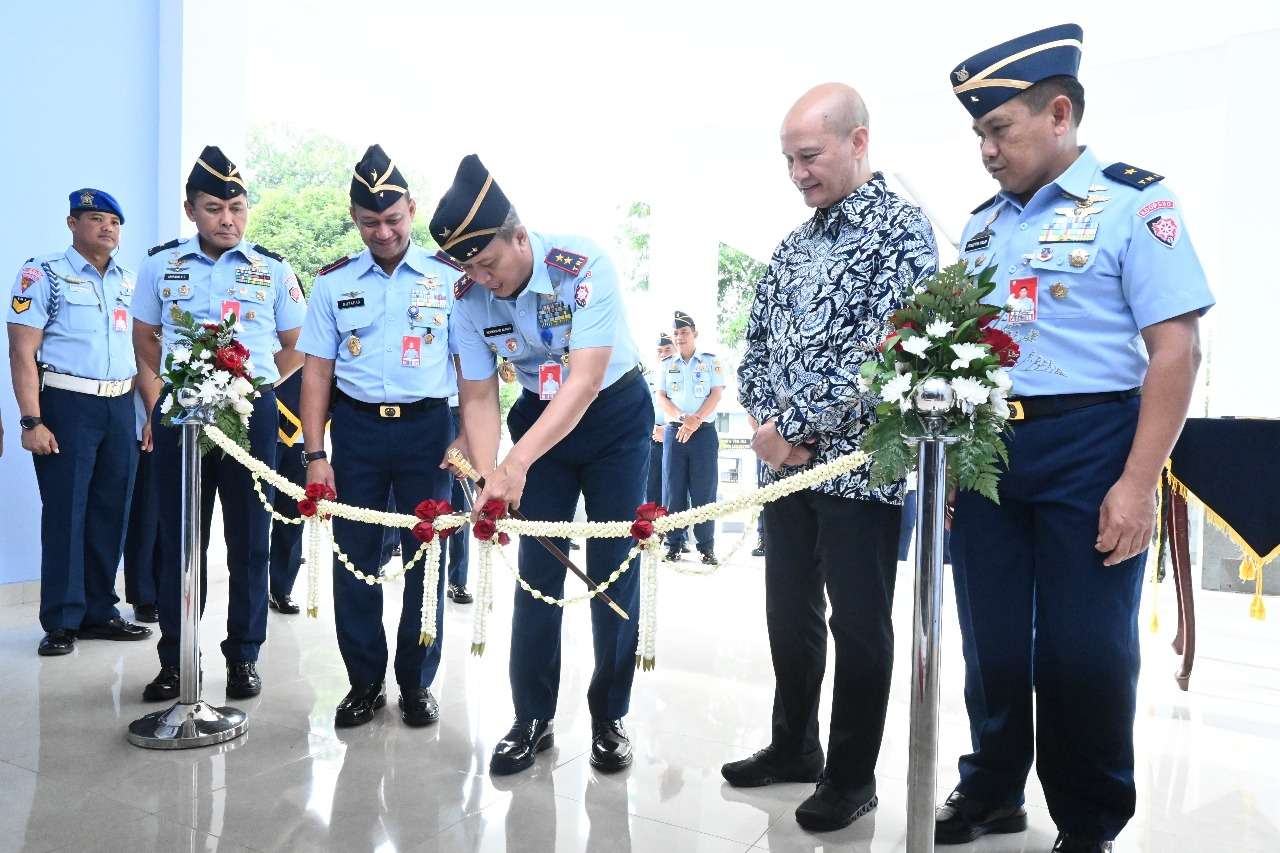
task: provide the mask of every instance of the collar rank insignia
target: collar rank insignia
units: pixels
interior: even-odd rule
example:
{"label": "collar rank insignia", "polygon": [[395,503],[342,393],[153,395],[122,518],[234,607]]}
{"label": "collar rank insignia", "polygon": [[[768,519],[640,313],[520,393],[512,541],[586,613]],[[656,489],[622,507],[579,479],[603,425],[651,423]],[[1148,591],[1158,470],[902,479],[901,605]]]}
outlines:
{"label": "collar rank insignia", "polygon": [[585,256],[557,248],[552,250],[546,255],[545,262],[548,266],[567,272],[575,276],[579,274],[589,259]]}
{"label": "collar rank insignia", "polygon": [[1116,162],[1104,169],[1103,174],[1115,181],[1138,189],[1143,190],[1163,180],[1164,176],[1134,167],[1122,162]]}
{"label": "collar rank insignia", "polygon": [[462,266],[446,253],[442,249],[434,255],[435,259],[449,266],[458,271],[462,271]]}

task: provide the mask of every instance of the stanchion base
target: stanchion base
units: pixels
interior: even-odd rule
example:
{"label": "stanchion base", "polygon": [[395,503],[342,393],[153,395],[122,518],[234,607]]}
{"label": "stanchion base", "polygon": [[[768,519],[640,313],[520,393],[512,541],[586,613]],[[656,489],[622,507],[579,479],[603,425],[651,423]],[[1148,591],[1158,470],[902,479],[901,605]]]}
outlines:
{"label": "stanchion base", "polygon": [[190,704],[178,702],[167,709],[145,715],[130,724],[127,736],[130,743],[140,747],[154,749],[183,749],[210,746],[236,738],[246,732],[247,716],[243,711],[230,707],[215,707],[201,700]]}

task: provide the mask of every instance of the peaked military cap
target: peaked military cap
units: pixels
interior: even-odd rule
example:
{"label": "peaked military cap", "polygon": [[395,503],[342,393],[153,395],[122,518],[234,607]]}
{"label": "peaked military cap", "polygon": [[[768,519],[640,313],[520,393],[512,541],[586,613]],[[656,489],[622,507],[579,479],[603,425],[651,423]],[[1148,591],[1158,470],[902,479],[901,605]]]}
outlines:
{"label": "peaked military cap", "polygon": [[674,322],[673,329],[688,328],[696,328],[694,321],[688,314],[677,309],[674,313]]}
{"label": "peaked military cap", "polygon": [[70,214],[82,211],[95,211],[111,213],[118,217],[122,225],[125,220],[121,207],[114,197],[104,191],[91,188],[84,188],[69,193],[70,209]]}
{"label": "peaked military cap", "polygon": [[658,346],[673,346],[674,344],[668,332],[660,332],[657,343]]}
{"label": "peaked military cap", "polygon": [[409,192],[408,182],[378,143],[368,148],[363,157],[355,166],[350,188],[350,200],[357,206],[377,212],[383,211],[394,204]]}
{"label": "peaked military cap", "polygon": [[188,177],[186,187],[188,191],[197,191],[206,193],[220,199],[227,200],[246,194],[246,186],[237,166],[229,160],[217,146],[206,146],[197,160]]}
{"label": "peaked military cap", "polygon": [[953,92],[975,119],[1005,103],[1039,81],[1056,76],[1076,77],[1081,59],[1083,31],[1077,24],[1063,24],[1021,36],[985,50],[967,59],[954,68],[950,76]]}
{"label": "peaked military cap", "polygon": [[432,236],[439,242],[442,250],[460,262],[465,262],[484,249],[493,238],[511,210],[512,205],[487,169],[475,154],[462,158],[452,184],[440,201],[429,225]]}

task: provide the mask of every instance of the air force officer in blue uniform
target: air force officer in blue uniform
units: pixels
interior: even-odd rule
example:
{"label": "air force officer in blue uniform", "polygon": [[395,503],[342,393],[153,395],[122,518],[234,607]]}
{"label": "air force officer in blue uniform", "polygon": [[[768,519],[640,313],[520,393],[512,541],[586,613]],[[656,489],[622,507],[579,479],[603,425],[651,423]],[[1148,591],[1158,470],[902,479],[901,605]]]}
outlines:
{"label": "air force officer in blue uniform", "polygon": [[[539,234],[526,229],[496,182],[475,155],[467,155],[431,221],[431,232],[472,280],[461,291],[454,319],[453,340],[461,361],[462,446],[488,481],[480,500],[498,499],[519,507],[530,519],[571,522],[580,493],[591,521],[628,521],[643,501],[654,411],[627,323],[614,265],[595,243],[581,237]],[[510,668],[516,722],[495,749],[490,766],[494,774],[516,773],[532,765],[537,753],[552,745],[560,675],[562,608],[548,605],[516,590]],[[587,694],[594,732],[589,762],[604,772],[620,770],[632,762],[632,749],[621,720],[628,711],[637,637],[634,620],[624,621],[595,598],[590,604],[596,665]],[[532,585],[557,598],[563,595],[566,570],[531,537],[521,538],[519,562],[522,574]],[[495,352],[509,359],[524,390],[507,417],[513,448],[498,462],[499,415]],[[601,582],[625,560],[631,543],[625,539],[590,539],[586,550],[588,575]],[[610,588],[611,597],[625,610],[636,613],[639,575],[635,565]]]}
{"label": "air force officer in blue uniform", "polygon": [[71,193],[67,221],[73,244],[64,252],[28,259],[15,280],[7,313],[13,385],[21,416],[22,447],[32,453],[41,496],[41,581],[40,622],[46,633],[38,648],[39,655],[52,656],[71,653],[76,639],[140,640],[151,635],[149,630],[120,619],[113,583],[122,550],[137,453],[133,437],[131,396],[135,371],[132,341],[134,274],[113,260],[124,216],[114,197],[100,190],[88,188]]}
{"label": "air force officer in blue uniform", "polygon": [[1139,659],[1137,616],[1146,550],[1152,535],[1158,477],[1184,422],[1199,362],[1198,317],[1214,303],[1188,235],[1181,204],[1153,171],[1101,159],[1076,141],[1085,95],[1076,76],[1084,37],[1079,26],[1062,24],[986,49],[956,66],[949,77],[955,94],[971,115],[983,164],[999,185],[999,193],[977,208],[963,234],[962,255],[973,271],[995,269],[998,301],[1025,300],[1006,316],[1005,328],[1020,344],[1022,356],[1012,371],[1010,460],[996,504],[971,491],[956,498],[951,547],[966,670],[965,690],[973,750],[960,758],[957,789],[938,811],[937,842],[964,843],[982,834],[1025,829],[1024,785],[1034,758],[1059,835],[1053,851],[1107,851],[1135,810],[1133,732]]}
{"label": "air force officer in blue uniform", "polygon": [[[367,248],[356,255],[341,258],[319,271],[299,346],[306,355],[301,403],[308,481],[332,485],[343,503],[385,511],[389,493],[400,512],[409,513],[425,499],[449,499],[450,477],[438,464],[451,437],[448,399],[456,390],[454,365],[449,353],[449,321],[458,269],[411,241],[416,206],[406,180],[380,146],[373,144],[355,167],[350,187],[351,215]],[[344,727],[366,724],[384,704],[388,648],[382,624],[383,589],[358,580],[335,558],[333,562],[334,608],[338,642],[352,688],[336,709],[335,724]],[[405,575],[394,666],[402,718],[410,726],[426,726],[438,721],[439,706],[430,689],[439,665],[443,638],[443,576],[437,591],[436,640],[430,647],[419,643],[425,572],[421,567]],[[369,573],[381,564],[383,530],[379,526],[335,518],[334,539],[357,567]],[[399,531],[405,560],[421,545],[407,529]],[[324,451],[325,425],[332,406],[332,463]]]}

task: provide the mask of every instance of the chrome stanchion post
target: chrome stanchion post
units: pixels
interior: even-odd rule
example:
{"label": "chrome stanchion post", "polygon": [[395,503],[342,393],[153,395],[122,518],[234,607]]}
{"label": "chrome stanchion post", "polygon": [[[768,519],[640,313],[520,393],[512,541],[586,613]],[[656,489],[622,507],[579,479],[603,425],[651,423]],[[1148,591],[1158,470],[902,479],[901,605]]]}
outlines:
{"label": "chrome stanchion post", "polygon": [[912,663],[908,781],[907,853],[929,853],[934,850],[939,693],[940,635],[944,557],[944,523],[947,493],[946,446],[958,440],[945,434],[943,414],[951,408],[954,396],[948,382],[937,378],[924,381],[916,393],[915,406],[925,427],[925,436],[907,438],[918,447],[915,590],[912,630]]}
{"label": "chrome stanchion post", "polygon": [[181,544],[183,556],[181,610],[180,661],[180,693],[178,701],[167,709],[148,714],[132,722],[127,735],[130,742],[140,747],[158,749],[177,749],[207,746],[230,740],[244,733],[248,715],[236,708],[211,706],[201,699],[201,672],[199,638],[202,593],[201,564],[201,460],[199,450],[200,431],[203,425],[212,422],[210,412],[196,406],[195,401],[180,401],[193,403],[182,418],[174,418],[182,427],[182,515]]}

